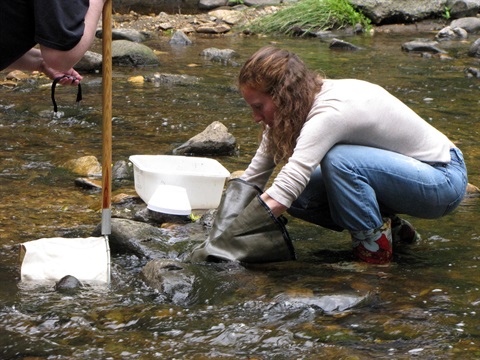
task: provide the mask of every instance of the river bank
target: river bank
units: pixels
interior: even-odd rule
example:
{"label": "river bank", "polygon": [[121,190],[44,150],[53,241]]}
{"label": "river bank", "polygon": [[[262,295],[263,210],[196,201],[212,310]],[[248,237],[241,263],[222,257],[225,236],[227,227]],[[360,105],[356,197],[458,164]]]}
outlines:
{"label": "river bank", "polygon": [[[128,13],[115,13],[113,16],[114,24],[114,28],[121,29],[131,29],[147,33],[153,36],[169,36],[173,31],[180,30],[187,34],[205,36],[243,34],[244,30],[248,28],[248,23],[279,10],[279,6],[268,6],[261,8],[249,8],[241,5],[236,7],[221,8],[207,12],[195,14],[169,14],[162,12],[156,15],[144,15],[131,11]],[[404,23],[373,26],[371,33],[390,33],[409,34],[430,32],[435,33],[448,25],[449,21],[443,18],[422,20],[414,23]],[[228,31],[216,33],[214,31],[206,32],[198,32],[197,29],[207,24],[214,26],[223,21],[230,27]],[[348,34],[350,29],[346,29],[341,32]],[[230,16],[227,14],[237,13],[240,15]],[[256,36],[262,36],[260,33]]]}

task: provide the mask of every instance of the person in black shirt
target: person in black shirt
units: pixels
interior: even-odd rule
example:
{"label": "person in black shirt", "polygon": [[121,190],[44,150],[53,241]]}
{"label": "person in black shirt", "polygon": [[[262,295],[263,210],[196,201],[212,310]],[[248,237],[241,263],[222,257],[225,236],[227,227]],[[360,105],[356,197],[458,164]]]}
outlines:
{"label": "person in black shirt", "polygon": [[11,70],[38,71],[42,72],[52,79],[65,76],[58,82],[63,85],[77,85],[83,77],[72,67],[78,62],[93,43],[98,22],[100,18],[105,0],[71,0],[67,1],[55,0],[17,0],[13,1],[0,1],[0,70]]}

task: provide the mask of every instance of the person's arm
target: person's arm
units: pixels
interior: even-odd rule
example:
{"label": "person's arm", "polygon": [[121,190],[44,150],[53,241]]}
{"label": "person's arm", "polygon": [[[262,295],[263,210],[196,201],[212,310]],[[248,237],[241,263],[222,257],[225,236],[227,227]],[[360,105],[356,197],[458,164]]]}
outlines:
{"label": "person's arm", "polygon": [[66,71],[59,71],[48,66],[45,62],[39,49],[33,48],[30,50],[20,58],[9,66],[7,69],[11,70],[38,71],[43,73],[53,80],[54,79],[61,76],[67,75],[68,77],[60,80],[59,83],[63,85],[77,85],[82,80],[82,76],[76,71],[72,68]]}
{"label": "person's arm", "polygon": [[54,79],[61,76],[68,75],[58,82],[63,85],[77,85],[82,80],[82,76],[72,68],[81,58],[93,43],[98,22],[102,13],[104,2],[107,0],[90,0],[89,8],[85,17],[85,24],[84,33],[78,44],[70,50],[66,51],[57,50],[44,46],[40,45],[40,50],[36,48],[31,49],[15,62],[9,65],[7,69],[13,70],[13,69],[29,71],[39,71],[45,73],[49,78]]}
{"label": "person's arm", "polygon": [[73,48],[71,50],[65,51],[53,49],[45,46],[40,45],[40,49],[44,60],[48,67],[67,73],[82,57],[92,44],[94,40],[97,27],[102,11],[105,0],[90,0],[90,5],[85,17],[85,24],[84,33],[78,44]]}

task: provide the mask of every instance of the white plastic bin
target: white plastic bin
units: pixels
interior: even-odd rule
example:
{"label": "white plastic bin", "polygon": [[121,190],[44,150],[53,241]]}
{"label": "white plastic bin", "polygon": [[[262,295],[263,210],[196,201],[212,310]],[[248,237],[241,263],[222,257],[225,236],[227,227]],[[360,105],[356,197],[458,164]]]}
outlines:
{"label": "white plastic bin", "polygon": [[218,207],[226,180],[230,175],[229,171],[216,160],[207,158],[169,155],[133,155],[128,158],[134,166],[134,175],[135,189],[137,193],[147,204],[159,185],[170,185],[179,186],[185,188],[192,209],[210,209]]}

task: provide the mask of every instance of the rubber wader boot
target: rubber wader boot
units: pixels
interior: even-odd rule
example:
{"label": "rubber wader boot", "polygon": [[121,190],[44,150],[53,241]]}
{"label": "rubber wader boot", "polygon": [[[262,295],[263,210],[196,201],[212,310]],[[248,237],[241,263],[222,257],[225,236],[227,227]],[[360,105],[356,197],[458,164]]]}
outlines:
{"label": "rubber wader boot", "polygon": [[213,227],[206,241],[194,249],[190,256],[190,262],[196,262],[209,261],[213,262],[226,261],[236,261],[248,263],[261,263],[294,260],[295,254],[292,242],[285,227],[286,219],[282,217],[275,218],[268,207],[260,197],[260,190],[253,185],[239,179],[230,180],[217,212]]}
{"label": "rubber wader boot", "polygon": [[407,221],[397,216],[391,216],[392,240],[394,245],[412,244],[420,240],[421,238],[419,234],[413,226]]}
{"label": "rubber wader boot", "polygon": [[384,223],[380,228],[372,230],[364,231],[351,232],[353,244],[353,251],[355,256],[359,259],[371,264],[386,264],[390,262],[392,258],[392,243],[391,218],[384,218]]}

